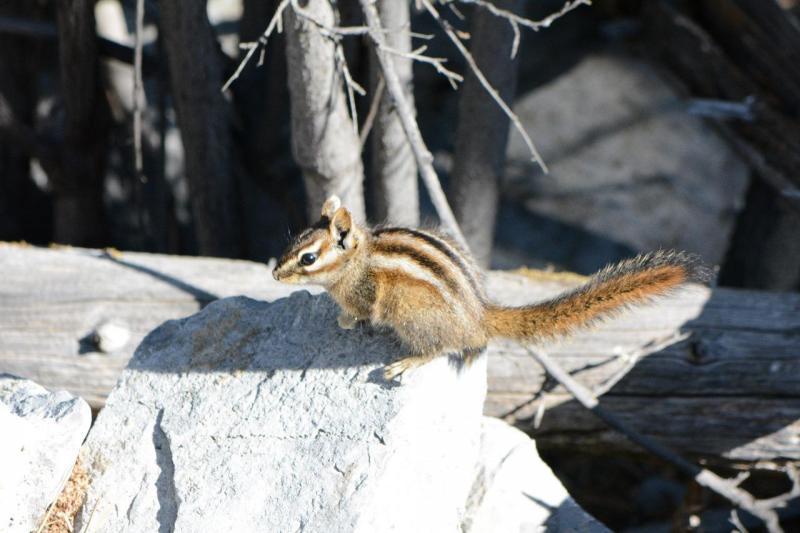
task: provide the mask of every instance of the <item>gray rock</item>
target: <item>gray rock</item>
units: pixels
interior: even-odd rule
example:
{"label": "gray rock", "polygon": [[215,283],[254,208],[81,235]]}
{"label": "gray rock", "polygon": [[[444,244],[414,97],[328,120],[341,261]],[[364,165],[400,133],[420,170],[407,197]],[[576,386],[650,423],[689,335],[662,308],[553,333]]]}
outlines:
{"label": "gray rock", "polygon": [[464,533],[505,533],[512,532],[531,533],[536,531],[605,533],[609,531],[605,526],[583,510],[569,495],[559,480],[539,456],[534,442],[528,436],[499,419],[484,417],[480,457],[463,524]]}
{"label": "gray rock", "polygon": [[[515,109],[537,145],[551,172],[546,176],[535,166],[520,136],[513,129],[509,142],[504,195],[517,199],[528,211],[541,217],[534,232],[517,227],[512,236],[501,236],[494,268],[505,268],[536,262],[514,255],[513,249],[536,250],[539,258],[588,273],[618,252],[625,255],[661,247],[678,248],[701,254],[709,263],[718,263],[724,256],[737,211],[742,207],[750,169],[714,129],[688,111],[689,105],[655,66],[636,58],[620,54],[601,52],[590,55],[552,82],[518,98]],[[595,237],[589,245],[580,239],[584,236]],[[598,247],[607,251],[598,257]]]}
{"label": "gray rock", "polygon": [[458,531],[479,451],[482,407],[486,385],[485,357],[469,368],[458,368],[444,357],[403,378],[402,386],[390,386],[380,376],[380,367],[402,351],[391,335],[361,326],[350,332],[336,327],[337,309],[328,296],[299,292],[270,304],[241,297],[218,300],[188,319],[166,322],[144,339],[91,431],[84,449],[91,481],[86,501],[78,517],[78,530],[135,532],[270,531]]}
{"label": "gray rock", "polygon": [[11,533],[17,532],[26,533],[37,528],[49,504],[53,502],[61,491],[73,468],[82,442],[88,431],[91,423],[91,413],[88,404],[80,398],[63,391],[51,392],[31,381],[6,374],[0,374],[0,463],[0,530]]}

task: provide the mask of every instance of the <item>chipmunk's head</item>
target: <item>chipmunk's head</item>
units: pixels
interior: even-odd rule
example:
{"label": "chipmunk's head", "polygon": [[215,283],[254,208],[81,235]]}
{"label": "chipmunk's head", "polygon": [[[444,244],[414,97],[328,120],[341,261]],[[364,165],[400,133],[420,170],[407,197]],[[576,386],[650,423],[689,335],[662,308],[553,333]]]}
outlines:
{"label": "chipmunk's head", "polygon": [[323,204],[320,220],[295,238],[279,260],[273,272],[273,276],[276,280],[292,284],[311,283],[327,286],[337,280],[352,258],[356,255],[364,241],[364,233],[353,221],[350,213],[341,203],[337,196],[332,196]]}

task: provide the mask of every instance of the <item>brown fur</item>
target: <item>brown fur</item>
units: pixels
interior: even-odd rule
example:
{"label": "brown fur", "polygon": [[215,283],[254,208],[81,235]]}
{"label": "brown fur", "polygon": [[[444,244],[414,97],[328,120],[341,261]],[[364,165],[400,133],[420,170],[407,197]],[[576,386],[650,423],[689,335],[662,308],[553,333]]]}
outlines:
{"label": "brown fur", "polygon": [[576,329],[588,326],[601,319],[610,317],[633,305],[644,303],[656,296],[664,295],[684,283],[696,280],[696,271],[687,263],[688,257],[681,254],[673,254],[666,264],[655,264],[664,254],[655,254],[634,259],[629,266],[624,263],[598,273],[584,285],[555,299],[538,304],[514,308],[492,306],[487,309],[486,325],[492,337],[503,337],[523,341],[539,341],[570,334]]}
{"label": "brown fur", "polygon": [[[274,270],[274,278],[294,283],[311,282],[323,285],[342,309],[341,325],[351,328],[356,319],[392,328],[410,351],[410,356],[387,367],[386,376],[390,379],[441,354],[461,353],[467,363],[483,349],[491,338],[503,337],[530,342],[566,335],[633,305],[644,303],[690,281],[703,281],[708,273],[693,256],[674,252],[658,252],[641,256],[603,269],[581,287],[548,301],[516,308],[497,306],[485,302],[480,274],[470,256],[441,236],[430,232],[400,228],[365,229],[353,223],[348,212],[332,199],[327,202],[321,220],[291,245]],[[302,251],[318,248],[320,266],[303,266],[298,262]]]}

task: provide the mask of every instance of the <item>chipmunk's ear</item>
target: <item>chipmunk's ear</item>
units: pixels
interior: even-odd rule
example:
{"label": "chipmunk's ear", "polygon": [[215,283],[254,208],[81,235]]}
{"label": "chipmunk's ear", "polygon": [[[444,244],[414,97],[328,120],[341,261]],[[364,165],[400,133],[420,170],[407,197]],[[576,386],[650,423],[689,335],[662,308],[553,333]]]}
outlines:
{"label": "chipmunk's ear", "polygon": [[337,242],[338,246],[343,249],[350,249],[356,246],[355,232],[353,230],[353,224],[350,212],[345,207],[339,207],[334,213],[331,219],[329,230],[333,239]]}
{"label": "chipmunk's ear", "polygon": [[321,212],[321,217],[326,218],[332,220],[336,211],[340,208],[341,202],[338,196],[332,194],[325,202],[322,207]]}

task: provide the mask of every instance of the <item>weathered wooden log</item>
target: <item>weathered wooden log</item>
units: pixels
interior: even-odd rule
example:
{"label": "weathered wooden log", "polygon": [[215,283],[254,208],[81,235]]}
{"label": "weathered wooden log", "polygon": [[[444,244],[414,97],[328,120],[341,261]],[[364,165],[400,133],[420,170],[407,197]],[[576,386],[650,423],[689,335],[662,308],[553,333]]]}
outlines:
{"label": "weathered wooden log", "polygon": [[[800,295],[693,287],[558,344],[544,347],[583,383],[605,392],[600,401],[633,427],[687,455],[728,463],[800,458]],[[166,320],[189,315],[219,297],[243,294],[260,300],[276,300],[298,289],[273,282],[267,265],[241,261],[71,249],[43,249],[8,245],[0,247],[0,370],[31,378],[47,386],[77,392],[98,409],[144,334]],[[630,451],[636,448],[576,404],[560,387],[554,387],[524,348],[508,341],[493,343],[489,355],[489,394],[484,412],[502,417],[535,436],[543,446],[574,447],[592,451]],[[531,273],[527,276],[495,272],[487,277],[491,298],[510,304],[531,302],[556,293],[576,282],[568,277]],[[536,428],[535,416],[543,400],[546,407],[540,426]]]}

